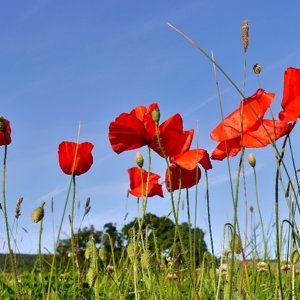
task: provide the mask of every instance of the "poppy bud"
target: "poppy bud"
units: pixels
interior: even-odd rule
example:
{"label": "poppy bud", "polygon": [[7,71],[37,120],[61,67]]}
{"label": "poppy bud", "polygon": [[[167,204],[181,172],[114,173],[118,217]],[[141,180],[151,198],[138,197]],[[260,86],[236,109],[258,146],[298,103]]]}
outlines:
{"label": "poppy bud", "polygon": [[32,213],[32,219],[34,223],[37,223],[43,219],[44,215],[44,206],[45,202],[43,202],[41,206],[36,208]]}
{"label": "poppy bud", "polygon": [[144,159],[141,153],[139,152],[137,152],[136,155],[136,164],[141,168],[143,167]]}
{"label": "poppy bud", "polygon": [[298,250],[294,250],[291,255],[291,260],[292,264],[296,265],[295,264],[299,261],[299,254]]}
{"label": "poppy bud", "polygon": [[249,34],[248,36],[249,29],[248,20],[244,20],[243,22],[242,29],[242,45],[244,49],[245,53],[247,51],[249,40]]}
{"label": "poppy bud", "polygon": [[255,74],[260,74],[261,72],[261,65],[260,64],[256,64],[253,66],[253,70]]}
{"label": "poppy bud", "polygon": [[250,165],[250,166],[254,168],[256,165],[256,158],[255,157],[251,152],[248,156],[248,162]]}
{"label": "poppy bud", "polygon": [[160,117],[160,110],[158,109],[153,109],[152,112],[152,118],[155,123],[159,123]]}
{"label": "poppy bud", "polygon": [[0,131],[4,132],[5,134],[7,126],[6,125],[6,119],[2,116],[0,116]]}

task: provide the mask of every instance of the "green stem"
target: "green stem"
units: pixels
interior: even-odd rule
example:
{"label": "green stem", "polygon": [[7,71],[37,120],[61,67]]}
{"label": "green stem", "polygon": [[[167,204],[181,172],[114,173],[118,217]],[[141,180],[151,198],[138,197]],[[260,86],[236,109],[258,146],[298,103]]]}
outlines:
{"label": "green stem", "polygon": [[55,266],[57,248],[59,243],[60,234],[62,229],[62,225],[64,220],[66,209],[67,206],[70,193],[72,184],[72,178],[71,178],[68,189],[67,194],[65,201],[62,215],[58,232],[55,244],[54,250],[51,267],[49,281],[48,285],[47,300],[50,300],[51,298],[51,288],[52,278],[54,270],[54,264]]}
{"label": "green stem", "polygon": [[[38,252],[40,265],[40,269],[42,284],[42,299],[45,299],[45,286],[44,275],[43,260],[41,252],[42,237],[43,227],[43,219],[41,219],[40,224],[39,233],[38,248]],[[41,205],[44,206],[45,202]]]}
{"label": "green stem", "polygon": [[8,248],[10,257],[13,276],[16,288],[17,294],[18,299],[21,299],[21,296],[20,289],[18,281],[17,276],[16,264],[14,255],[11,247],[9,230],[9,226],[7,210],[6,197],[6,170],[7,150],[7,145],[5,145],[4,150],[3,168],[2,185],[3,206],[4,217],[5,219],[5,224],[7,240]]}
{"label": "green stem", "polygon": [[213,239],[211,222],[210,205],[209,191],[208,178],[208,174],[207,170],[205,170],[206,180],[206,192],[207,210],[208,219],[209,231],[210,239],[212,255],[212,262],[214,281],[214,287],[216,290],[216,271],[215,256]]}

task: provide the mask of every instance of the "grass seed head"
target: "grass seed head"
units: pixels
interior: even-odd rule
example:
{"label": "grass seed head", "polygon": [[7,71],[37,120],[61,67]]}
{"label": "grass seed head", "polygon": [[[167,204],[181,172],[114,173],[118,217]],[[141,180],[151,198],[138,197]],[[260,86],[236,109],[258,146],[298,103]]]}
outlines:
{"label": "grass seed head", "polygon": [[249,27],[248,20],[244,19],[246,20],[243,20],[242,29],[242,45],[245,52],[246,52],[248,47],[249,41]]}

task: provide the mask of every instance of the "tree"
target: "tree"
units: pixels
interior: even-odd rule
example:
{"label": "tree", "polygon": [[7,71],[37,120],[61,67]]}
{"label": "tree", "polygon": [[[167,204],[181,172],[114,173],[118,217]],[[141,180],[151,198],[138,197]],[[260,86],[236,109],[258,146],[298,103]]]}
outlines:
{"label": "tree", "polygon": [[[148,247],[151,252],[155,252],[155,243],[161,255],[167,256],[172,254],[173,247],[176,245],[178,255],[181,256],[180,254],[181,244],[177,235],[175,243],[174,243],[176,227],[173,221],[167,217],[159,217],[150,213],[146,213],[141,229],[144,236],[147,235]],[[182,237],[183,246],[186,256],[194,255],[194,250],[191,254],[189,249],[194,249],[195,244],[195,257],[196,264],[200,264],[202,258],[205,251],[207,251],[207,246],[204,239],[204,232],[199,228],[190,228],[187,222],[178,225],[178,228]],[[139,223],[137,217],[133,221],[123,227],[122,231],[125,241],[129,242],[132,238],[132,231],[134,230],[137,235],[139,228]]]}

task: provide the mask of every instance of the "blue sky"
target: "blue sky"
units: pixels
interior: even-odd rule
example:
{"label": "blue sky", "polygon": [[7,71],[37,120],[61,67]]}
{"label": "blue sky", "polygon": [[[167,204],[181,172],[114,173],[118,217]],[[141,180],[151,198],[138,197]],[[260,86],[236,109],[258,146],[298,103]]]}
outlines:
{"label": "blue sky", "polygon": [[[250,41],[247,56],[247,72],[246,95],[252,95],[258,87],[257,80],[252,71],[252,67],[256,62],[262,65],[261,83],[265,90],[277,93],[273,109],[276,115],[279,111],[283,85],[283,72],[288,66],[300,67],[300,52],[298,16],[300,5],[297,1],[172,1],[95,1],[61,1],[53,0],[0,2],[0,113],[11,121],[13,140],[8,150],[7,173],[7,195],[10,224],[12,224],[16,202],[19,196],[24,197],[18,228],[18,245],[21,252],[37,252],[38,225],[31,223],[31,211],[42,202],[46,200],[46,212],[43,245],[51,250],[53,245],[52,218],[50,211],[50,199],[54,197],[54,219],[56,231],[67,190],[69,179],[59,168],[57,154],[58,145],[62,140],[76,141],[78,122],[81,122],[81,141],[91,141],[95,146],[93,151],[94,163],[89,172],[77,178],[77,201],[81,201],[81,209],[76,211],[77,227],[82,216],[85,199],[90,195],[92,209],[83,225],[93,224],[100,229],[108,221],[116,222],[119,228],[136,216],[136,202],[133,197],[127,198],[128,181],[127,168],[134,166],[135,150],[117,156],[111,149],[108,139],[108,126],[121,112],[128,112],[138,105],[146,105],[155,102],[159,104],[163,121],[178,112],[183,116],[185,129],[199,128],[197,135],[199,146],[211,152],[216,145],[209,137],[209,132],[221,121],[211,63],[196,49],[165,24],[170,22],[182,30],[209,52],[213,50],[215,58],[240,87],[243,83],[243,52],[241,44],[241,26],[243,19],[248,19],[250,27]],[[223,227],[226,222],[232,222],[233,212],[226,165],[226,161],[213,163],[214,169],[209,172],[213,231],[215,237],[216,249],[220,249]],[[274,195],[275,162],[272,148],[249,151],[257,155],[262,209],[268,224],[274,214]],[[226,115],[238,106],[241,97],[219,73],[219,78],[224,111]],[[198,225],[205,231],[208,243],[208,229],[205,200],[204,176],[198,187]],[[149,200],[148,211],[164,216],[171,211],[170,199],[165,192],[165,198],[153,198]],[[251,171],[246,164],[248,203],[255,205]],[[165,166],[154,154],[154,171],[163,174]],[[297,150],[299,131],[297,127],[292,135],[293,145]],[[241,223],[244,223],[244,201],[242,197],[239,212]],[[0,250],[5,240],[5,229],[1,225],[0,236]],[[238,159],[231,159],[232,172],[236,174]],[[282,204],[282,218],[288,217]],[[65,221],[64,230],[69,235],[68,225]],[[181,211],[183,221],[187,211]],[[190,201],[194,204],[194,197],[192,192]],[[128,220],[123,221],[127,212]],[[0,152],[3,157],[3,147]]]}

